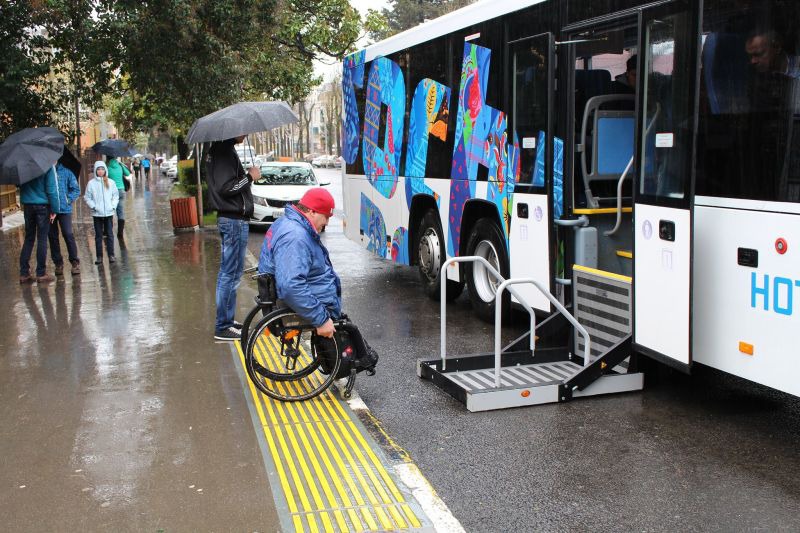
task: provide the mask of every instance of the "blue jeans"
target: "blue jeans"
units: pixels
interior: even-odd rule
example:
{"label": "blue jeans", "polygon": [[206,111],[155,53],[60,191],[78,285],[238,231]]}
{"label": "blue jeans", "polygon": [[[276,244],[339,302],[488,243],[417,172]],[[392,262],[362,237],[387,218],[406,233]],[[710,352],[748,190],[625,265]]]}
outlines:
{"label": "blue jeans", "polygon": [[124,209],[125,189],[118,189],[119,196],[119,200],[118,204],[116,208],[116,213],[118,221],[125,220]]}
{"label": "blue jeans", "polygon": [[37,261],[36,272],[37,277],[45,276],[46,270],[46,262],[48,241],[50,229],[49,214],[49,206],[46,204],[26,204],[24,207],[25,237],[19,260],[20,272],[20,276],[26,276],[30,274],[29,262],[35,242],[37,251],[36,256]]}
{"label": "blue jeans", "polygon": [[243,270],[249,232],[248,221],[222,217],[218,218],[218,227],[221,238],[221,263],[217,281],[216,294],[216,313],[215,332],[220,332],[232,326],[236,307],[236,292],[239,286]]}
{"label": "blue jeans", "polygon": [[72,226],[72,217],[71,213],[58,213],[54,222],[50,225],[49,238],[52,258],[55,265],[58,266],[63,265],[64,261],[61,252],[59,240],[59,226],[65,242],[70,263],[79,263],[77,247]]}

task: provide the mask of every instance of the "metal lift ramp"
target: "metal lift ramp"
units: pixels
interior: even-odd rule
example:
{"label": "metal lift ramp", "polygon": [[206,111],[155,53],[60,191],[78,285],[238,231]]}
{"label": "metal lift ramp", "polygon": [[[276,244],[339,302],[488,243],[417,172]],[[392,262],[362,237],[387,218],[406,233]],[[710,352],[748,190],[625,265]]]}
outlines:
{"label": "metal lift ramp", "polygon": [[[480,262],[501,282],[495,293],[498,298],[508,289],[528,312],[531,319],[530,331],[501,349],[501,306],[496,306],[495,327],[495,349],[493,353],[446,357],[446,300],[443,293],[441,300],[441,342],[440,359],[417,361],[417,376],[432,382],[463,403],[472,412],[567,401],[579,397],[642,390],[643,374],[629,371],[624,361],[631,355],[630,312],[631,279],[623,276],[576,266],[572,277],[578,320],[547,289],[533,279],[518,279],[506,280],[481,256],[451,258],[442,267],[442,280],[446,279],[445,269],[454,262]],[[550,301],[557,311],[537,325],[534,310],[513,288],[522,283],[535,285]],[[570,325],[575,331],[575,353],[557,343],[566,338]]]}

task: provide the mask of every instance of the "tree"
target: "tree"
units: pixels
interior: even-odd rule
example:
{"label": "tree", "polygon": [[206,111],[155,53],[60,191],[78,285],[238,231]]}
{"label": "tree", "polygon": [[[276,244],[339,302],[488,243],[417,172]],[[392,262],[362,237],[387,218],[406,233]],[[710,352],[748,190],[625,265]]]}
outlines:
{"label": "tree", "polygon": [[425,22],[436,18],[474,2],[474,0],[390,0],[390,7],[380,10],[386,21],[384,28],[379,26],[370,32],[370,36],[376,40],[381,40]]}

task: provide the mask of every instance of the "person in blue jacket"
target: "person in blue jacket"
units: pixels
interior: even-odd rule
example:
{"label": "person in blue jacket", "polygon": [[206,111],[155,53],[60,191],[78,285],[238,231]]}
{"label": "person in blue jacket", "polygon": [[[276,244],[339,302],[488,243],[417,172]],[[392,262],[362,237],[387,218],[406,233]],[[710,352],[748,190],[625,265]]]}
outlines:
{"label": "person in blue jacket", "polygon": [[334,199],[326,189],[314,188],[305,193],[298,204],[286,206],[285,215],[272,224],[265,237],[260,255],[258,271],[275,275],[278,296],[289,307],[316,328],[317,335],[332,337],[335,330],[332,319],[341,317],[341,282],[332,265],[328,251],[321,241],[319,233],[324,229],[333,213]]}
{"label": "person in blue jacket", "polygon": [[110,264],[115,262],[113,227],[113,219],[119,199],[118,190],[114,183],[108,176],[108,170],[104,162],[98,160],[94,166],[94,177],[87,185],[83,199],[90,208],[93,219],[95,234],[96,256],[95,265],[102,264],[103,252],[103,235],[106,235],[106,246]]}
{"label": "person in blue jacket", "polygon": [[66,244],[72,275],[80,275],[80,261],[78,257],[78,252],[72,226],[72,205],[80,196],[81,192],[77,178],[74,173],[59,161],[56,166],[56,173],[58,189],[58,203],[54,209],[56,216],[50,227],[49,238],[52,259],[55,265],[55,276],[63,276],[64,259],[61,253],[59,238],[59,228]]}
{"label": "person in blue jacket", "polygon": [[[20,284],[36,282],[43,283],[54,281],[55,277],[46,274],[46,266],[48,239],[50,224],[55,218],[55,210],[58,203],[58,197],[56,171],[52,168],[40,176],[20,186],[20,198],[23,208],[25,227],[25,238],[20,255]],[[29,262],[34,246],[36,242],[36,256],[37,262],[35,279],[30,273]]]}

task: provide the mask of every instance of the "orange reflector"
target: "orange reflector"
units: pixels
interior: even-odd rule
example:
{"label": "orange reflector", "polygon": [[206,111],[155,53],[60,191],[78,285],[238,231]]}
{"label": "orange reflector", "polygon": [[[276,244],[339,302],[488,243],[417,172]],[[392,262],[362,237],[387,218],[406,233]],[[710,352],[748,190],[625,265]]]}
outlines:
{"label": "orange reflector", "polygon": [[297,336],[300,332],[299,330],[291,330],[287,332],[286,332],[283,340],[286,341],[290,340]]}
{"label": "orange reflector", "polygon": [[751,356],[754,355],[754,346],[751,344],[739,341],[739,351],[743,353]]}
{"label": "orange reflector", "polygon": [[521,396],[525,398],[529,397],[530,395],[530,391],[528,390],[524,390],[521,392]]}

